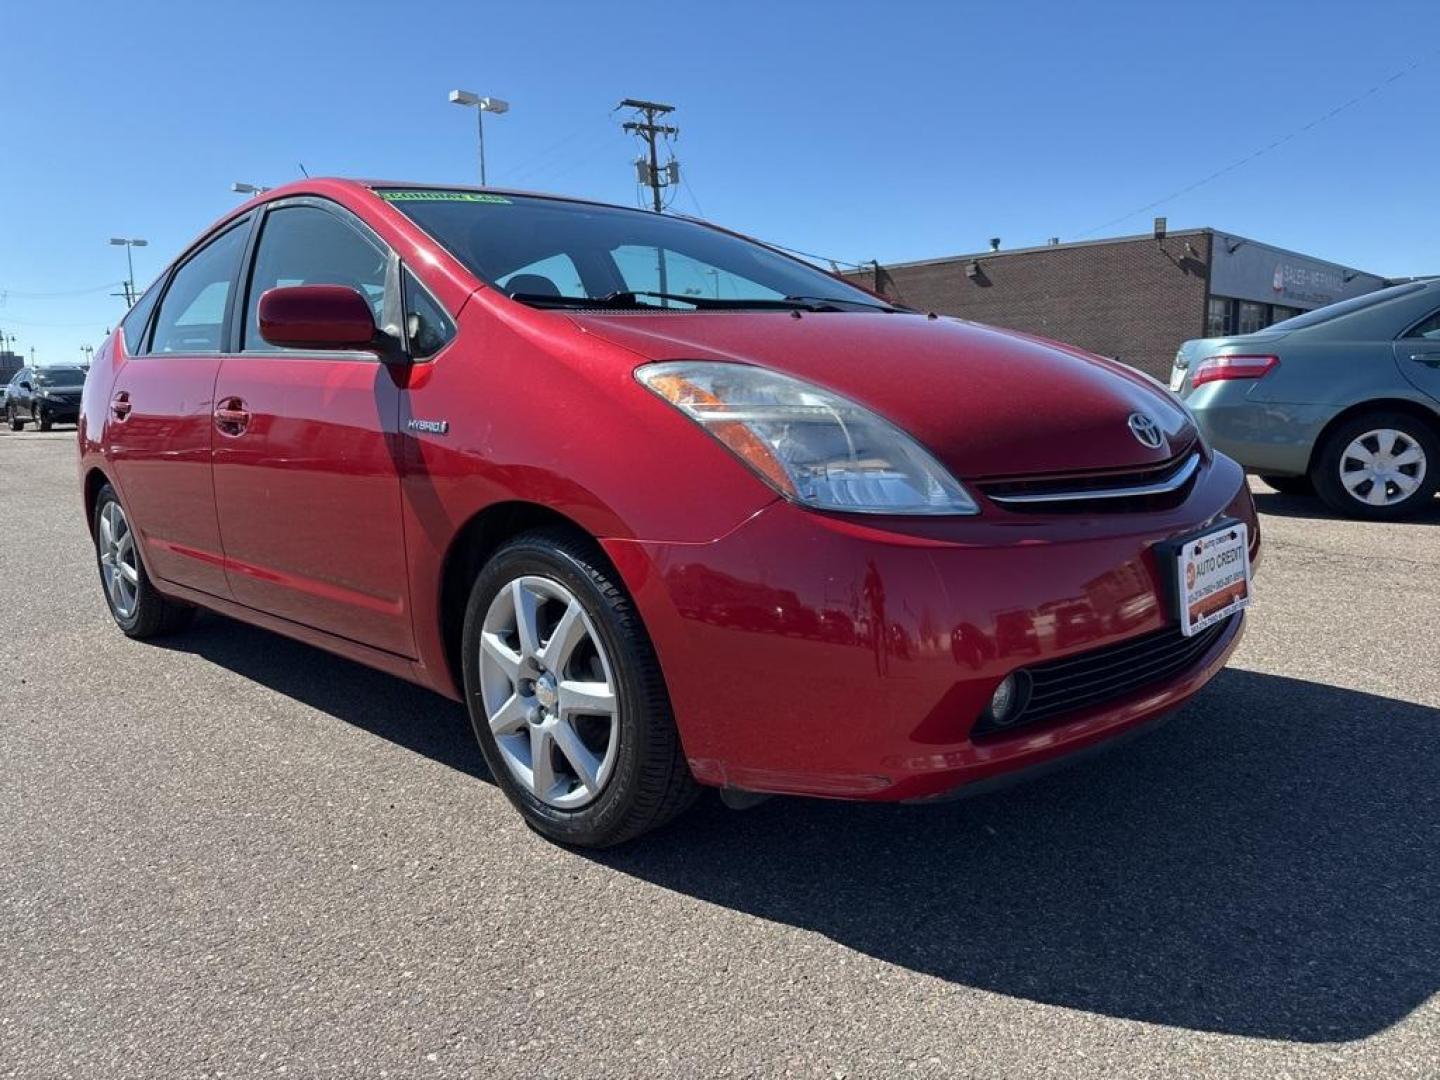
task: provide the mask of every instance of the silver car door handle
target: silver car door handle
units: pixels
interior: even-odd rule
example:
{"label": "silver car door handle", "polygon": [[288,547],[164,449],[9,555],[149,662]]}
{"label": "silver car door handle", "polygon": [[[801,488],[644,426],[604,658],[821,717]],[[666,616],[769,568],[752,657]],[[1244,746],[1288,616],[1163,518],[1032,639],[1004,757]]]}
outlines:
{"label": "silver car door handle", "polygon": [[1432,368],[1440,368],[1440,352],[1424,352],[1420,353],[1412,353],[1409,358],[1411,361],[1423,364]]}

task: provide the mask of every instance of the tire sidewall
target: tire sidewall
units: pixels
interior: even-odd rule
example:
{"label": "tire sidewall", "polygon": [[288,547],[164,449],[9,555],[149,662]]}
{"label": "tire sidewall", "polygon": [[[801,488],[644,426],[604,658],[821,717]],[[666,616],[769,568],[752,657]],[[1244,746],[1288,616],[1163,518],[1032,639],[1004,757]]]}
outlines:
{"label": "tire sidewall", "polygon": [[[478,575],[467,606],[463,635],[463,677],[468,714],[492,777],[532,827],[558,842],[584,845],[603,843],[628,813],[642,774],[648,725],[657,719],[646,714],[657,706],[653,694],[641,676],[640,649],[649,649],[648,642],[638,642],[622,631],[607,599],[593,576],[598,569],[564,547],[547,543],[537,537],[521,537],[502,548]],[[480,636],[487,611],[499,591],[516,578],[528,575],[552,578],[567,588],[579,601],[606,651],[617,692],[616,730],[619,740],[614,768],[599,796],[584,807],[567,812],[542,802],[515,780],[502,756],[488,722],[479,677]],[[669,723],[668,704],[658,720]]]}
{"label": "tire sidewall", "polygon": [[[1375,520],[1387,520],[1407,517],[1422,511],[1434,498],[1440,479],[1440,440],[1429,425],[1406,413],[1375,412],[1358,416],[1342,424],[1328,437],[1312,473],[1312,479],[1317,491],[1331,508],[1354,517]],[[1387,506],[1373,506],[1356,499],[1340,481],[1341,457],[1353,440],[1369,431],[1388,427],[1400,431],[1420,445],[1426,456],[1426,474],[1417,491],[1403,501]]]}
{"label": "tire sidewall", "polygon": [[[109,591],[106,587],[100,549],[100,523],[102,511],[112,502],[123,507],[113,487],[106,483],[101,489],[96,499],[93,515],[92,528],[94,539],[96,569],[100,580],[107,609],[120,629],[127,634],[133,634],[139,627],[146,605],[150,600],[150,585],[139,555],[137,540],[136,564],[139,569],[140,580],[137,586],[137,600],[134,610],[128,619],[121,617],[114,607]],[[134,527],[133,521],[126,512],[126,519],[133,531]]]}

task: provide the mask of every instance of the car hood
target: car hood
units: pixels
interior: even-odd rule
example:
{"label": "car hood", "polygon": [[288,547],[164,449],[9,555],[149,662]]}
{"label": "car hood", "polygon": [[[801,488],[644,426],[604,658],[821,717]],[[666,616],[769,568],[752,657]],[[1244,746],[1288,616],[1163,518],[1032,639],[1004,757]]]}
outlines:
{"label": "car hood", "polygon": [[[829,388],[876,411],[919,440],[957,476],[979,478],[1020,476],[1145,467],[1167,460],[1196,439],[1187,412],[1156,383],[1123,366],[1068,346],[955,319],[881,313],[835,313],[705,312],[575,314],[571,317],[583,330],[653,360],[698,359],[753,363]],[[1144,447],[1132,433],[1127,420],[1136,411],[1150,415],[1166,437],[1159,448]]]}

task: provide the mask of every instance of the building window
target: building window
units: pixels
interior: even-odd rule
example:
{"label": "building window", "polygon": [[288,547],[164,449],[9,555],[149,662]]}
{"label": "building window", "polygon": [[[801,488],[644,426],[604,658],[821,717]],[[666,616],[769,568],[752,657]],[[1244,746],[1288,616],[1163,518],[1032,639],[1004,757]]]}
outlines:
{"label": "building window", "polygon": [[1208,301],[1205,336],[1213,338],[1227,336],[1233,333],[1235,301],[1228,298],[1211,296]]}
{"label": "building window", "polygon": [[1300,315],[1302,309],[1278,305],[1272,306],[1272,318],[1271,323],[1279,322]]}
{"label": "building window", "polygon": [[1269,306],[1265,304],[1245,301],[1240,301],[1238,305],[1237,333],[1242,335],[1254,333],[1265,328],[1269,323]]}

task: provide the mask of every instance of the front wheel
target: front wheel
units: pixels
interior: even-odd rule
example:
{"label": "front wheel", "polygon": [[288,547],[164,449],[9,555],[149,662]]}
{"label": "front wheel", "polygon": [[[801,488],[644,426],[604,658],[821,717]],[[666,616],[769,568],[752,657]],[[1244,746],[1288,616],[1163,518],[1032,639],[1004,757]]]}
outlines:
{"label": "front wheel", "polygon": [[106,483],[97,496],[93,527],[98,565],[107,605],[116,623],[128,637],[144,639],[178,631],[189,625],[196,613],[193,607],[167,599],[154,588],[140,559],[135,532],[113,488]]}
{"label": "front wheel", "polygon": [[502,546],[476,578],[467,607],[463,635],[463,673],[469,714],[484,756],[497,783],[530,826],[554,841],[599,848],[619,843],[664,824],[689,806],[698,791],[685,760],[656,656],[636,610],[615,576],[592,543],[560,530],[542,530],[521,535]]}
{"label": "front wheel", "polygon": [[35,411],[35,416],[38,427],[41,432],[48,432],[52,430],[53,425],[53,421],[50,415],[42,408]]}
{"label": "front wheel", "polygon": [[1430,504],[1440,483],[1440,441],[1429,425],[1405,413],[1377,412],[1352,418],[1335,429],[1326,440],[1310,474],[1319,495],[1334,510],[1355,517],[1378,520],[1402,518],[1420,511]]}

